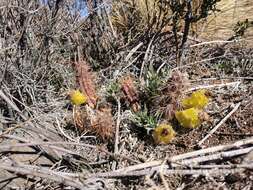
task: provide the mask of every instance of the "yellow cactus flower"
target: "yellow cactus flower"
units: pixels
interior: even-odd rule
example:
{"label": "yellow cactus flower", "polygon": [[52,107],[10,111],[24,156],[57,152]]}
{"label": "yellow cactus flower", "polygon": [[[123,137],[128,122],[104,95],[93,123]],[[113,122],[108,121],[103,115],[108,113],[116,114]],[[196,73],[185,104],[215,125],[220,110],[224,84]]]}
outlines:
{"label": "yellow cactus flower", "polygon": [[201,123],[201,121],[199,117],[200,112],[201,111],[195,108],[189,108],[191,109],[187,109],[182,111],[177,111],[175,114],[176,119],[177,119],[181,126],[185,127],[186,128],[194,128],[198,127]]}
{"label": "yellow cactus flower", "polygon": [[189,108],[193,108],[193,107],[195,108],[202,109],[208,104],[208,100],[209,101],[207,96],[205,95],[206,91],[204,90],[199,90],[197,91],[192,93],[190,97],[184,98],[181,103],[182,103],[182,106],[187,109]]}
{"label": "yellow cactus flower", "polygon": [[159,125],[154,129],[153,133],[153,137],[154,139],[157,144],[166,144],[170,143],[173,138],[174,138],[176,134],[172,127],[172,126],[165,124],[161,124]]}
{"label": "yellow cactus flower", "polygon": [[74,90],[70,92],[70,99],[72,104],[75,105],[80,105],[86,103],[87,99],[87,98],[83,93],[78,90]]}

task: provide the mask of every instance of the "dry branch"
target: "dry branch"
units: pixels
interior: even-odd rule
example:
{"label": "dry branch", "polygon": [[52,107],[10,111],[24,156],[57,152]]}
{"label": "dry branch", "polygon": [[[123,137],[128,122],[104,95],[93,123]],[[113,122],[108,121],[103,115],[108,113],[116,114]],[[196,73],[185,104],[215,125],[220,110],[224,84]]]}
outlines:
{"label": "dry branch", "polygon": [[216,132],[218,128],[223,125],[232,114],[236,112],[236,111],[239,107],[241,103],[237,103],[234,107],[232,111],[227,114],[227,116],[222,119],[207,135],[197,144],[200,146],[214,133],[215,133],[215,130]]}
{"label": "dry branch", "polygon": [[80,189],[85,189],[87,188],[84,184],[79,181],[75,180],[77,179],[72,179],[69,177],[62,175],[62,174],[49,169],[47,169],[40,167],[33,167],[35,166],[30,167],[26,165],[19,166],[19,164],[15,164],[13,163],[9,164],[1,163],[0,166],[1,169],[6,170],[10,172],[12,172],[16,174],[26,175],[36,177],[38,177],[62,184]]}
{"label": "dry branch", "polygon": [[194,90],[203,89],[218,88],[224,87],[227,86],[237,86],[242,83],[240,82],[242,81],[238,81],[234,82],[230,82],[222,84],[205,85],[203,85],[191,88],[186,91],[187,92],[196,91]]}
{"label": "dry branch", "polygon": [[4,135],[0,135],[0,138],[8,138],[17,140],[24,143],[18,143],[10,145],[0,145],[0,151],[9,151],[13,148],[17,147],[21,147],[32,146],[30,147],[37,146],[48,147],[64,152],[68,154],[76,155],[77,156],[82,157],[82,155],[76,151],[76,152],[73,151],[63,147],[56,146],[54,145],[59,145],[63,146],[70,145],[88,148],[96,150],[96,151],[105,153],[115,159],[120,158],[124,160],[128,160],[129,162],[138,163],[140,163],[139,162],[128,157],[117,153],[112,153],[108,151],[101,147],[93,145],[82,143],[71,142],[67,142],[63,141],[59,142],[52,141],[48,142],[35,142],[37,141],[31,142],[20,137],[14,136],[15,135],[10,135],[2,134]]}
{"label": "dry branch", "polygon": [[[189,170],[188,168],[190,163],[194,164],[193,167],[202,166],[197,164],[203,162],[226,158],[226,159],[234,157],[234,156],[243,155],[253,150],[252,146],[253,142],[253,138],[249,139],[235,142],[234,144],[228,145],[223,145],[209,148],[188,153],[175,156],[168,159],[168,166],[163,166],[164,160],[153,161],[141,164],[139,164],[123,168],[110,172],[94,174],[90,177],[103,177],[108,178],[134,176],[141,176],[149,174],[149,175],[160,170],[161,166],[165,167],[163,170],[164,174],[178,174],[185,175],[189,174],[208,175],[220,175],[238,172],[242,172],[246,169],[252,168],[252,164],[240,167],[233,169],[226,169],[226,167],[231,167],[225,164],[225,169],[221,169],[213,168],[209,167],[209,169],[201,169]],[[227,151],[225,150],[236,148],[236,150]],[[241,149],[242,146],[246,146],[247,148]],[[217,154],[213,153],[217,152]]]}
{"label": "dry branch", "polygon": [[[162,174],[167,175],[176,175],[174,174],[181,175],[194,175],[213,176],[222,176],[230,174],[238,173],[242,173],[246,169],[238,167],[240,168],[230,169],[216,169],[218,168],[210,169],[184,169],[186,170],[180,169],[167,169],[163,171],[164,173]],[[93,178],[115,178],[134,177],[139,177],[148,175],[152,175],[155,173],[157,173],[159,168],[150,168],[148,169],[141,170],[139,171],[133,171],[126,173],[120,172],[114,171],[116,172],[100,173],[90,177]],[[253,166],[249,167],[250,168]]]}

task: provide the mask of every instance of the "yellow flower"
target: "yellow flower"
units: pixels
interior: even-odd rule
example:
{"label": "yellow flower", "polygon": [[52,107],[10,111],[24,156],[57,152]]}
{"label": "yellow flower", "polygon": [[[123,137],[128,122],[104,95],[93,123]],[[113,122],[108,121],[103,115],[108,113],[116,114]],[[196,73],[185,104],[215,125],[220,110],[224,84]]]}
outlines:
{"label": "yellow flower", "polygon": [[175,114],[176,118],[180,124],[182,126],[186,128],[194,128],[198,127],[201,123],[199,116],[200,110],[199,110],[195,108],[189,108],[191,109],[187,109],[182,111],[177,111]]}
{"label": "yellow flower", "polygon": [[197,91],[192,93],[190,97],[186,98],[185,97],[182,101],[182,106],[187,109],[189,108],[193,108],[194,106],[194,108],[203,109],[208,103],[208,99],[206,95],[205,96],[206,91],[204,90],[199,90]]}
{"label": "yellow flower", "polygon": [[154,139],[157,144],[166,144],[170,143],[173,138],[174,138],[176,134],[172,127],[172,126],[165,124],[161,124],[159,125],[154,129],[153,133],[153,137]]}
{"label": "yellow flower", "polygon": [[75,105],[80,105],[86,103],[87,99],[87,97],[82,93],[78,90],[74,90],[70,92],[70,99],[72,104]]}

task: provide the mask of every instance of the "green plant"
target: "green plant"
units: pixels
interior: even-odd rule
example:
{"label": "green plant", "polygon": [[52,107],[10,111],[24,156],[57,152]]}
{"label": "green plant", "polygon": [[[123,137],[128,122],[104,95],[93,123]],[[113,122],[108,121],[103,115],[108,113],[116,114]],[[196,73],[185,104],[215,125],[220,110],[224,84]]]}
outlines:
{"label": "green plant", "polygon": [[158,117],[149,114],[147,109],[145,106],[144,110],[140,111],[136,113],[135,113],[133,121],[137,126],[147,128],[145,129],[151,128],[155,128],[158,122]]}
{"label": "green plant", "polygon": [[156,72],[155,72],[153,68],[150,68],[148,72],[147,73],[145,83],[145,90],[146,94],[148,97],[149,98],[155,97],[155,96],[159,95],[159,90],[163,83],[162,80],[162,76],[161,76]]}
{"label": "green plant", "polygon": [[116,97],[114,96],[120,92],[120,86],[118,82],[116,81],[114,81],[110,83],[106,90],[108,94],[106,95],[109,97]]}
{"label": "green plant", "polygon": [[245,21],[241,21],[237,22],[237,23],[234,28],[233,30],[235,34],[233,35],[236,37],[240,37],[244,36],[244,34],[248,28],[253,26],[253,21],[250,22],[247,18]]}
{"label": "green plant", "polygon": [[232,62],[229,60],[224,60],[220,61],[217,65],[218,69],[219,69],[225,72],[226,74],[233,73],[234,69]]}

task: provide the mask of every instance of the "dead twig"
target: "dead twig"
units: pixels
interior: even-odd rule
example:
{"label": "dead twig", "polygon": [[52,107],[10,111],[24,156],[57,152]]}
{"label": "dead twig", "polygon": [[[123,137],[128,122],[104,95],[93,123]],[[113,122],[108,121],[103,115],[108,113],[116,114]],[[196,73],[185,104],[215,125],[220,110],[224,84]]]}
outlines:
{"label": "dead twig", "polygon": [[63,146],[70,145],[84,147],[94,149],[98,151],[103,152],[107,154],[115,159],[120,158],[135,163],[139,163],[139,162],[128,157],[117,153],[112,153],[102,148],[101,147],[83,143],[69,142],[62,141],[60,142],[56,142],[52,141],[48,142],[31,142],[23,138],[11,135],[2,134],[4,135],[0,136],[2,138],[8,138],[17,140],[22,142],[24,143],[20,143],[9,145],[1,145],[0,147],[0,151],[8,151],[15,147],[35,146],[42,146],[49,147],[53,149],[57,149],[59,151],[74,155],[81,157],[83,156],[78,153],[79,152],[75,152],[62,147],[54,146],[55,145],[65,145]]}
{"label": "dead twig", "polygon": [[203,42],[196,44],[190,46],[191,48],[200,46],[205,45],[218,44],[216,43],[221,44],[235,43],[240,41],[242,40],[233,40],[229,41],[219,40],[215,40],[213,41]]}
{"label": "dead twig", "polygon": [[[211,169],[170,169],[164,170],[164,175],[176,175],[174,174],[181,175],[194,175],[213,176],[221,176],[235,173],[242,172],[246,170],[245,168],[238,168],[220,169],[215,168]],[[125,173],[121,172],[113,171],[115,172],[101,173],[96,174],[93,176],[89,176],[92,178],[115,178],[134,177],[138,177],[153,174],[157,172],[157,168],[148,168],[148,169],[137,171],[133,171]]]}
{"label": "dead twig", "polygon": [[[121,100],[117,99],[118,110],[117,117],[116,126],[115,139],[114,150],[114,154],[118,154],[118,150],[119,138],[119,133],[120,121],[121,113],[120,115],[121,110],[121,106],[120,101]],[[116,163],[114,162],[112,166],[112,169],[115,170],[116,168]]]}
{"label": "dead twig", "polygon": [[165,190],[169,190],[170,189],[168,184],[164,176],[164,167],[166,163],[166,159],[162,164],[159,171],[159,174],[163,184],[164,184]]}
{"label": "dead twig", "polygon": [[199,140],[198,146],[201,146],[214,132],[227,121],[228,118],[231,117],[232,114],[236,112],[239,107],[241,103],[240,102],[236,104],[233,109],[228,115],[227,113],[227,116],[222,119],[211,131],[200,141]]}
{"label": "dead twig", "polygon": [[33,166],[32,168],[25,165],[19,166],[20,165],[15,163],[7,164],[1,163],[0,166],[1,169],[9,171],[15,173],[15,174],[28,175],[36,177],[39,177],[56,182],[62,184],[80,189],[85,189],[87,188],[86,185],[85,185],[78,180],[65,176],[60,173],[56,172],[52,170],[40,167],[37,167]]}
{"label": "dead twig", "polygon": [[[238,171],[242,172],[244,169],[240,168],[232,169],[221,169],[218,171],[217,169],[205,170],[195,170],[179,169],[175,168],[171,169],[174,163],[177,167],[179,163],[181,167],[186,165],[182,165],[183,161],[188,159],[189,162],[190,160],[189,158],[197,159],[208,160],[214,160],[210,157],[216,152],[223,151],[235,148],[238,149],[226,152],[221,152],[216,154],[215,159],[224,157],[228,158],[233,156],[245,154],[252,151],[252,147],[246,148],[241,151],[237,151],[242,146],[250,146],[253,142],[253,138],[249,138],[244,140],[238,141],[233,144],[227,145],[222,145],[204,149],[191,152],[171,157],[168,161],[170,164],[164,168],[164,174],[180,174],[184,175],[189,174],[209,175],[207,174],[214,175],[221,174],[238,172]],[[136,165],[130,166],[110,172],[94,174],[94,175],[89,177],[116,177],[137,176],[141,176],[149,174],[149,175],[160,170],[161,166],[164,162],[164,160],[156,160],[158,161],[153,161]],[[205,157],[199,158],[201,155],[205,155],[210,153],[209,157]]]}
{"label": "dead twig", "polygon": [[186,91],[187,92],[196,91],[194,90],[203,89],[218,88],[224,87],[227,86],[237,86],[242,83],[240,82],[242,81],[238,81],[234,82],[229,82],[221,84],[205,85],[203,85],[191,88]]}
{"label": "dead twig", "polygon": [[246,139],[239,141],[238,141],[232,144],[226,145],[221,145],[212,147],[199,150],[174,156],[168,160],[171,162],[179,161],[185,159],[196,157],[207,154],[212,154],[216,152],[223,151],[235,148],[240,148],[238,147],[249,145],[253,143],[253,138],[248,138],[250,139]]}
{"label": "dead twig", "polygon": [[[201,156],[196,158],[184,160],[180,162],[179,161],[180,165],[190,166],[188,167],[190,167],[194,165],[197,165],[204,162],[215,160],[222,160],[224,158],[228,158],[237,156],[246,154],[252,151],[253,149],[253,147],[248,147],[250,148],[238,149],[240,150],[235,150],[213,154],[205,156]],[[172,164],[173,166],[173,163]]]}
{"label": "dead twig", "polygon": [[6,103],[11,106],[11,108],[18,112],[22,118],[26,120],[26,118],[15,104],[6,96],[4,92],[0,89],[0,97],[4,100],[5,100]]}

